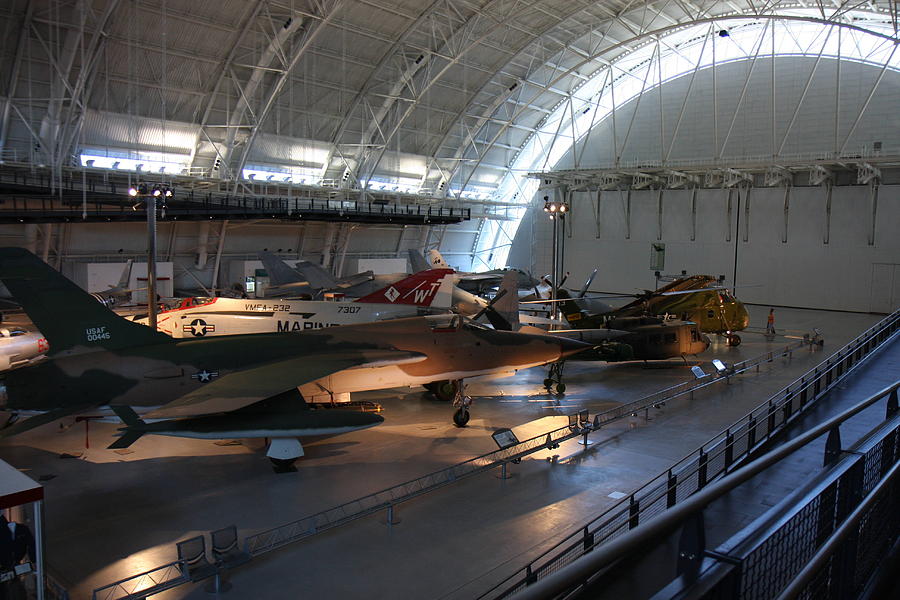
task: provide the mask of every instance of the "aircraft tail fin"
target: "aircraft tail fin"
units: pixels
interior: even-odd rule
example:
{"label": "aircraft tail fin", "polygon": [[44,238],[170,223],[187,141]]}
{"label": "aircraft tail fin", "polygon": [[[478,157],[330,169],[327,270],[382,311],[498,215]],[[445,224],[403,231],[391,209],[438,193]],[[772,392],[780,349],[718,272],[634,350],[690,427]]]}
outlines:
{"label": "aircraft tail fin", "polygon": [[106,448],[110,449],[122,449],[127,448],[144,435],[143,427],[145,423],[131,407],[112,405],[110,407],[113,411],[123,422],[126,426],[122,435],[115,441]]}
{"label": "aircraft tail fin", "polygon": [[107,449],[124,449],[129,447],[137,440],[145,434],[141,431],[126,430],[119,438],[107,447]]}
{"label": "aircraft tail fin", "polygon": [[111,351],[129,347],[174,342],[167,335],[118,316],[100,303],[93,297],[29,251],[16,247],[0,248],[0,278],[38,329],[44,334],[50,344],[50,355],[76,347],[101,347]]}
{"label": "aircraft tail fin", "polygon": [[366,296],[360,298],[355,302],[413,305],[438,308],[450,308],[452,301],[454,271],[450,269],[430,269],[413,275]]}
{"label": "aircraft tail fin", "polygon": [[116,288],[116,289],[125,291],[129,288],[133,263],[133,259],[129,259],[124,267]]}
{"label": "aircraft tail fin", "polygon": [[441,254],[437,249],[433,249],[429,251],[429,256],[431,265],[430,268],[435,269],[446,269],[450,268],[449,264],[445,260]]}
{"label": "aircraft tail fin", "polygon": [[313,289],[329,289],[338,287],[338,281],[325,268],[318,264],[307,261],[301,261],[297,263],[297,270]]}
{"label": "aircraft tail fin", "polygon": [[303,279],[298,272],[290,267],[280,258],[268,251],[262,251],[257,254],[265,269],[268,276],[270,285],[277,286],[293,283],[303,282]]}
{"label": "aircraft tail fin", "polygon": [[422,253],[415,249],[409,249],[408,253],[411,269],[411,273],[417,273],[432,268],[425,259]]}
{"label": "aircraft tail fin", "polygon": [[518,279],[518,274],[514,271],[507,271],[504,275],[499,288],[498,294],[505,290],[505,294],[496,301],[492,307],[509,326],[512,331],[516,331],[520,328],[518,291],[517,287]]}

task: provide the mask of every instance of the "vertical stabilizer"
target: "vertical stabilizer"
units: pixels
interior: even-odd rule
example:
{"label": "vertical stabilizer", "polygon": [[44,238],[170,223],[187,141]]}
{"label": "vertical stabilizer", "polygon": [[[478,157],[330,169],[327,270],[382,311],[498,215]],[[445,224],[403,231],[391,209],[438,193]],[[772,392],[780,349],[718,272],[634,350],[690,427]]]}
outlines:
{"label": "vertical stabilizer", "polygon": [[436,308],[449,309],[452,301],[454,271],[450,269],[433,269],[417,273],[355,301],[361,303],[375,303],[413,305]]}
{"label": "vertical stabilizer", "polygon": [[126,264],[121,275],[118,283],[116,287],[116,291],[123,291],[127,290],[130,286],[130,282],[133,263],[133,259],[129,259]]}
{"label": "vertical stabilizer", "polygon": [[117,315],[100,303],[93,297],[27,250],[16,247],[0,248],[0,278],[36,326],[50,342],[50,356],[78,346],[87,347],[100,347],[110,350],[161,343],[173,343],[172,338],[138,323],[129,321]]}
{"label": "vertical stabilizer", "polygon": [[293,283],[300,283],[305,281],[301,274],[287,265],[283,260],[270,252],[266,251],[262,251],[257,254],[265,269],[269,279],[269,285],[274,286],[280,286]]}
{"label": "vertical stabilizer", "polygon": [[415,274],[432,268],[424,257],[422,253],[415,249],[409,249],[408,253],[411,270],[411,273]]}
{"label": "vertical stabilizer", "polygon": [[308,282],[311,287],[316,290],[337,288],[339,284],[332,274],[327,271],[323,266],[309,261],[301,261],[297,263],[297,270],[303,279]]}
{"label": "vertical stabilizer", "polygon": [[511,330],[516,331],[520,328],[519,311],[518,284],[518,273],[511,270],[505,273],[497,294],[504,292],[506,293],[494,303],[492,308],[508,323]]}

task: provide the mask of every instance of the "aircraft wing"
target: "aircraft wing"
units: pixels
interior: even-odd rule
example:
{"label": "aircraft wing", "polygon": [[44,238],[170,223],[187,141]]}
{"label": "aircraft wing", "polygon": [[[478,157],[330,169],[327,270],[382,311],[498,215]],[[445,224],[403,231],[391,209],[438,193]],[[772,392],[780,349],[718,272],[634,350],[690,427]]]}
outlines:
{"label": "aircraft wing", "polygon": [[487,272],[489,273],[472,273],[460,275],[460,281],[474,282],[483,281],[495,281],[499,282],[503,279],[503,274],[492,272],[494,273]]}
{"label": "aircraft wing", "polygon": [[146,415],[147,418],[170,418],[196,416],[227,412],[241,408],[345,369],[356,367],[370,367],[419,362],[427,357],[421,353],[393,350],[337,350],[333,352],[324,349],[313,355],[298,356],[227,374]]}
{"label": "aircraft wing", "polygon": [[82,404],[58,408],[26,418],[0,430],[0,439],[14,436],[18,434],[49,423],[61,418],[77,414],[84,411],[96,408],[97,405]]}

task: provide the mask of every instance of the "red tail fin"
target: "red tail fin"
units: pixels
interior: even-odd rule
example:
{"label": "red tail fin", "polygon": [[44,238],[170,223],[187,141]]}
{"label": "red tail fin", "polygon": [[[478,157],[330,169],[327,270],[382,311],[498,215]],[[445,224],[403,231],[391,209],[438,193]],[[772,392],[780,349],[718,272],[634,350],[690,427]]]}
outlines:
{"label": "red tail fin", "polygon": [[356,302],[369,303],[399,304],[446,308],[449,308],[452,298],[453,275],[454,269],[433,269],[414,274],[398,282],[378,291],[356,300]]}

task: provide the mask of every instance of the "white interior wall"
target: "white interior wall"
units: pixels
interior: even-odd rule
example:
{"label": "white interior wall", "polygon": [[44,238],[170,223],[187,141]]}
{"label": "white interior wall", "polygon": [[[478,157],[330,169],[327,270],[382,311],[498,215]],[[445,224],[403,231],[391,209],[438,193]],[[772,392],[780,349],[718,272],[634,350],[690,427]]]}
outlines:
{"label": "white interior wall", "polygon": [[[331,228],[332,265],[338,275],[355,274],[360,258],[398,258],[405,262],[408,248],[421,249],[424,233],[421,226],[357,225],[350,234],[346,258],[341,265],[340,252],[342,248],[341,223],[293,223],[231,221],[227,226],[217,287],[226,289],[244,278],[244,261],[255,260],[257,252],[264,249],[277,253],[291,264],[301,259],[322,263],[323,251]],[[71,278],[79,277],[76,265],[91,263],[122,263],[133,257],[137,263],[144,262],[147,242],[146,224],[136,223],[53,224],[52,229],[49,261],[56,267],[57,252],[62,254],[61,271]],[[174,289],[196,289],[201,284],[208,287],[212,286],[214,263],[222,222],[186,222],[160,221],[158,225],[157,249],[159,262],[171,259],[174,270]],[[442,248],[448,250],[448,256],[458,257],[457,252],[470,252],[473,226],[470,221],[447,227]],[[0,229],[0,246],[27,246],[26,225],[2,225]],[[204,228],[209,231],[205,239],[205,258],[199,266]],[[40,232],[34,247],[39,254],[44,244]],[[472,257],[466,255],[464,265],[469,266]],[[122,271],[117,265],[114,282]],[[38,231],[47,231],[42,225]]]}
{"label": "white interior wall", "polygon": [[[724,274],[733,282],[735,243],[738,251],[737,284],[757,286],[738,289],[739,297],[753,303],[860,311],[885,311],[900,304],[900,266],[900,237],[896,232],[900,219],[900,185],[881,185],[878,198],[875,244],[870,246],[871,210],[867,186],[834,187],[829,244],[825,242],[825,188],[797,187],[790,191],[787,243],[782,242],[784,227],[784,188],[754,188],[750,193],[749,223],[742,197],[740,233],[735,238],[737,200],[729,223],[726,189],[701,189],[697,191],[696,236],[691,240],[690,191],[666,190],[663,196],[663,228],[659,241],[666,243],[666,273]],[[839,89],[836,60],[822,59],[792,128],[787,128],[816,60],[809,57],[776,57],[775,62],[775,102],[773,106],[771,58],[759,58],[722,156],[727,159],[773,155],[772,110],[774,105],[776,150],[787,131],[783,155],[834,151],[835,121],[840,145],[847,136],[879,74],[879,67],[842,61]],[[617,147],[622,162],[658,164],[672,146],[670,161],[707,161],[716,155],[716,119],[720,147],[728,131],[751,61],[742,61],[717,66],[715,81],[718,118],[713,120],[713,69],[699,71],[691,88],[689,73],[617,109],[614,143],[612,118],[603,121],[553,168],[607,166],[615,160]],[[571,237],[567,236],[565,268],[572,273],[568,285],[578,287],[594,267],[600,269],[593,289],[627,292],[654,287],[655,278],[650,268],[650,244],[658,238],[657,190],[644,190],[631,193],[630,237],[626,238],[625,192],[603,191],[597,219],[591,193],[575,193],[569,222]],[[900,93],[900,74],[887,70],[847,143],[846,152],[869,148],[880,140],[885,151],[900,151],[900,112],[895,101]],[[509,264],[543,274],[551,271],[551,232],[539,191],[517,234],[509,258]],[[682,106],[686,109],[673,144],[672,138]]]}
{"label": "white interior wall", "polygon": [[[655,287],[655,276],[650,267],[651,243],[659,241],[666,243],[665,273],[726,275],[729,286],[735,281],[734,258],[737,245],[737,285],[739,298],[752,303],[881,313],[900,307],[900,237],[896,232],[900,217],[900,185],[880,187],[874,245],[868,245],[871,217],[867,186],[834,187],[829,242],[825,243],[825,188],[792,188],[789,202],[787,242],[782,241],[784,230],[784,191],[780,188],[752,188],[749,213],[742,193],[739,232],[735,235],[737,220],[737,190],[732,197],[733,211],[729,221],[726,190],[697,190],[696,240],[691,240],[690,191],[664,191],[662,236],[658,241],[657,191],[651,189],[631,192],[630,238],[626,238],[626,192],[601,192],[599,218],[595,218],[596,194],[575,193],[568,222],[572,233],[566,236],[565,269],[570,272],[569,286],[578,287],[595,267],[600,269],[592,289],[627,293]],[[536,211],[538,218],[525,221],[516,238],[516,265],[541,274],[551,272],[552,227],[542,211]],[[533,260],[522,263],[529,250]]]}

